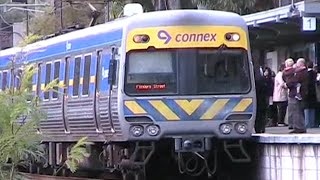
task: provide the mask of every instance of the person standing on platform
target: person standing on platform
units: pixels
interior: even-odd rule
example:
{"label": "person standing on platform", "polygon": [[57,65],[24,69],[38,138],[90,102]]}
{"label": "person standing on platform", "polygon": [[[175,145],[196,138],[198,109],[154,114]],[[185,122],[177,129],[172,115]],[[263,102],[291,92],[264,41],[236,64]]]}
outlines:
{"label": "person standing on platform", "polygon": [[276,114],[276,107],[273,103],[273,99],[274,83],[275,74],[269,67],[265,67],[264,74],[264,75],[266,82],[266,93],[268,105],[267,104],[266,116],[267,122],[266,127],[270,127],[277,126]]}
{"label": "person standing on platform", "polygon": [[274,104],[276,105],[277,111],[277,124],[280,126],[286,126],[288,125],[284,123],[287,107],[287,103],[288,99],[287,94],[288,96],[288,91],[286,87],[285,88],[285,83],[283,79],[283,71],[285,68],[285,64],[281,64],[279,68],[279,70],[275,77],[274,83],[273,100]]}
{"label": "person standing on platform", "polygon": [[310,61],[307,63],[308,73],[307,90],[305,102],[305,110],[304,108],[305,122],[306,128],[314,128],[315,126],[315,110],[317,102],[316,89],[316,83],[317,75],[316,71],[313,70],[313,63],[314,62]]}
{"label": "person standing on platform", "polygon": [[[308,84],[308,74],[307,69],[305,65],[305,59],[301,58],[300,57],[297,61],[295,71],[293,78],[289,78],[286,82],[286,85],[289,89],[288,107],[289,117],[288,115],[289,121],[293,122],[293,129],[295,129],[289,133],[306,133],[305,121],[304,116],[304,105],[306,101],[306,96],[308,88],[307,86]],[[300,84],[300,90],[299,92],[301,96],[301,100],[296,98],[297,96],[297,85]]]}
{"label": "person standing on platform", "polygon": [[[285,61],[285,69],[283,70],[283,74],[282,76],[285,83],[284,86],[287,88],[286,83],[293,80],[295,74],[294,63],[293,59],[289,58]],[[287,112],[288,123],[289,129],[293,129],[293,115],[294,115],[292,111],[290,111],[290,107],[289,102],[290,104],[289,99],[290,99],[288,96],[288,103]],[[287,95],[289,92],[290,94],[290,89],[287,89]],[[292,90],[291,93],[293,93]],[[294,95],[295,97],[295,94]]]}
{"label": "person standing on platform", "polygon": [[266,117],[267,99],[267,91],[266,93],[267,86],[267,82],[264,75],[263,67],[258,65],[254,64],[254,68],[255,84],[256,88],[257,104],[257,108],[255,124],[255,132],[258,133],[264,133],[265,131],[266,121]]}

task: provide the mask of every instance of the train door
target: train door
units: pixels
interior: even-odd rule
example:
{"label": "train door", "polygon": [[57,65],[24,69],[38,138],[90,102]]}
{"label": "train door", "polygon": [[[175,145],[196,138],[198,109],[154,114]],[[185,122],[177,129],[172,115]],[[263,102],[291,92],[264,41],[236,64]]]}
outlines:
{"label": "train door", "polygon": [[68,97],[66,101],[65,109],[65,113],[69,131],[73,134],[88,135],[92,135],[96,136],[96,133],[99,132],[99,125],[95,119],[94,110],[95,88],[94,84],[95,82],[95,78],[96,60],[93,58],[91,53],[78,56],[76,56],[69,61],[69,76]]}
{"label": "train door", "polygon": [[[56,86],[51,90],[45,90],[45,87],[54,82],[52,81],[56,81],[56,83],[61,84],[60,82],[63,82],[64,76],[65,64],[59,60],[50,61],[39,65],[38,73],[40,76],[38,83],[39,85],[39,96],[41,100],[41,107],[45,112],[47,117],[46,120],[41,121],[41,129],[44,133],[50,137],[50,135],[56,136],[57,135],[61,135],[65,133],[65,129],[62,110],[63,110],[63,89]],[[54,139],[57,140],[59,139]]]}
{"label": "train door", "polygon": [[[117,106],[118,98],[118,89],[116,86],[117,82],[112,84],[108,81],[108,77],[112,71],[111,72],[110,67],[114,67],[114,74],[118,74],[118,67],[116,62],[119,60],[119,56],[116,56],[117,52],[113,51],[118,48],[113,47],[109,47],[102,51],[97,51],[97,59],[98,63],[97,70],[97,78],[96,82],[97,86],[96,93],[96,107],[95,105],[96,115],[97,119],[101,122],[102,129],[104,134],[108,139],[112,137],[114,141],[119,137],[121,137],[121,132],[119,119],[118,114],[118,104]],[[110,66],[111,62],[113,62],[114,66]]]}

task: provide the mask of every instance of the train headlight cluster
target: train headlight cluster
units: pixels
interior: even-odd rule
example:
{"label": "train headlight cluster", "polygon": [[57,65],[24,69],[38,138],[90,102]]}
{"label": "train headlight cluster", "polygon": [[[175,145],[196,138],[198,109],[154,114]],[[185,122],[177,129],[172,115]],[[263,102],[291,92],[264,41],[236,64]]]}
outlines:
{"label": "train headlight cluster", "polygon": [[225,34],[225,39],[228,41],[239,41],[240,39],[240,35],[237,33],[229,33]]}
{"label": "train headlight cluster", "polygon": [[136,35],[133,37],[133,41],[136,43],[148,43],[150,39],[150,37],[148,35],[144,34],[139,34],[141,35]]}
{"label": "train headlight cluster", "polygon": [[247,132],[247,128],[248,129],[246,124],[242,123],[237,123],[239,124],[236,124],[235,128],[238,133],[243,134]]}
{"label": "train headlight cluster", "polygon": [[136,126],[132,126],[130,130],[133,136],[138,137],[143,135],[144,131],[143,127],[138,125],[134,125]]}
{"label": "train headlight cluster", "polygon": [[149,125],[147,128],[147,133],[151,136],[155,136],[159,134],[160,130],[160,128],[156,125]]}
{"label": "train headlight cluster", "polygon": [[220,131],[224,134],[230,134],[232,130],[232,125],[227,123],[223,124],[221,124],[220,127]]}
{"label": "train headlight cluster", "polygon": [[133,125],[130,127],[130,131],[131,135],[135,137],[139,137],[143,135],[144,134],[146,134],[150,136],[156,136],[160,134],[160,127],[158,125],[152,124],[147,126],[146,127],[141,125]]}
{"label": "train headlight cluster", "polygon": [[248,125],[245,123],[235,123],[237,124],[229,123],[224,123],[220,125],[219,129],[221,133],[226,135],[231,133],[233,129],[239,134],[244,134],[248,132]]}

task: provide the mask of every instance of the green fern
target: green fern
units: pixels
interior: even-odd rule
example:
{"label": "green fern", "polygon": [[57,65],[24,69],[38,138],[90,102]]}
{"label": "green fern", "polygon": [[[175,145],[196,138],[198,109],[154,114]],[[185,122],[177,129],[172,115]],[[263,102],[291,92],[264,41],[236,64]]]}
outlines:
{"label": "green fern", "polygon": [[[88,145],[92,145],[93,143],[87,141],[87,137],[82,137],[84,138],[79,139],[77,143],[74,145],[73,145],[68,154],[68,156],[66,160],[60,167],[53,175],[55,176],[59,173],[61,169],[65,168],[65,165],[72,173],[76,172],[79,167],[79,164],[85,160],[86,158],[90,157],[90,154],[87,152],[86,147]],[[59,158],[62,159],[62,157]]]}
{"label": "green fern", "polygon": [[82,137],[71,149],[68,158],[65,163],[70,170],[70,171],[74,173],[78,168],[79,163],[80,163],[91,155],[86,151],[86,145],[90,145],[94,143],[92,143],[87,141],[87,137]]}

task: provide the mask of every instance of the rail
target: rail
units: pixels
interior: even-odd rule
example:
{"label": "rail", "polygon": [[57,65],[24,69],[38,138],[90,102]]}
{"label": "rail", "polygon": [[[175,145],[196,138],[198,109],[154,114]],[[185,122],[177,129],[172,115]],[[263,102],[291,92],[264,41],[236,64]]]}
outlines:
{"label": "rail", "polygon": [[114,180],[114,178],[110,179],[111,178],[105,179],[98,179],[88,178],[74,177],[70,177],[54,176],[44,175],[34,174],[24,173],[20,173],[20,177],[21,175],[22,179],[27,180]]}

